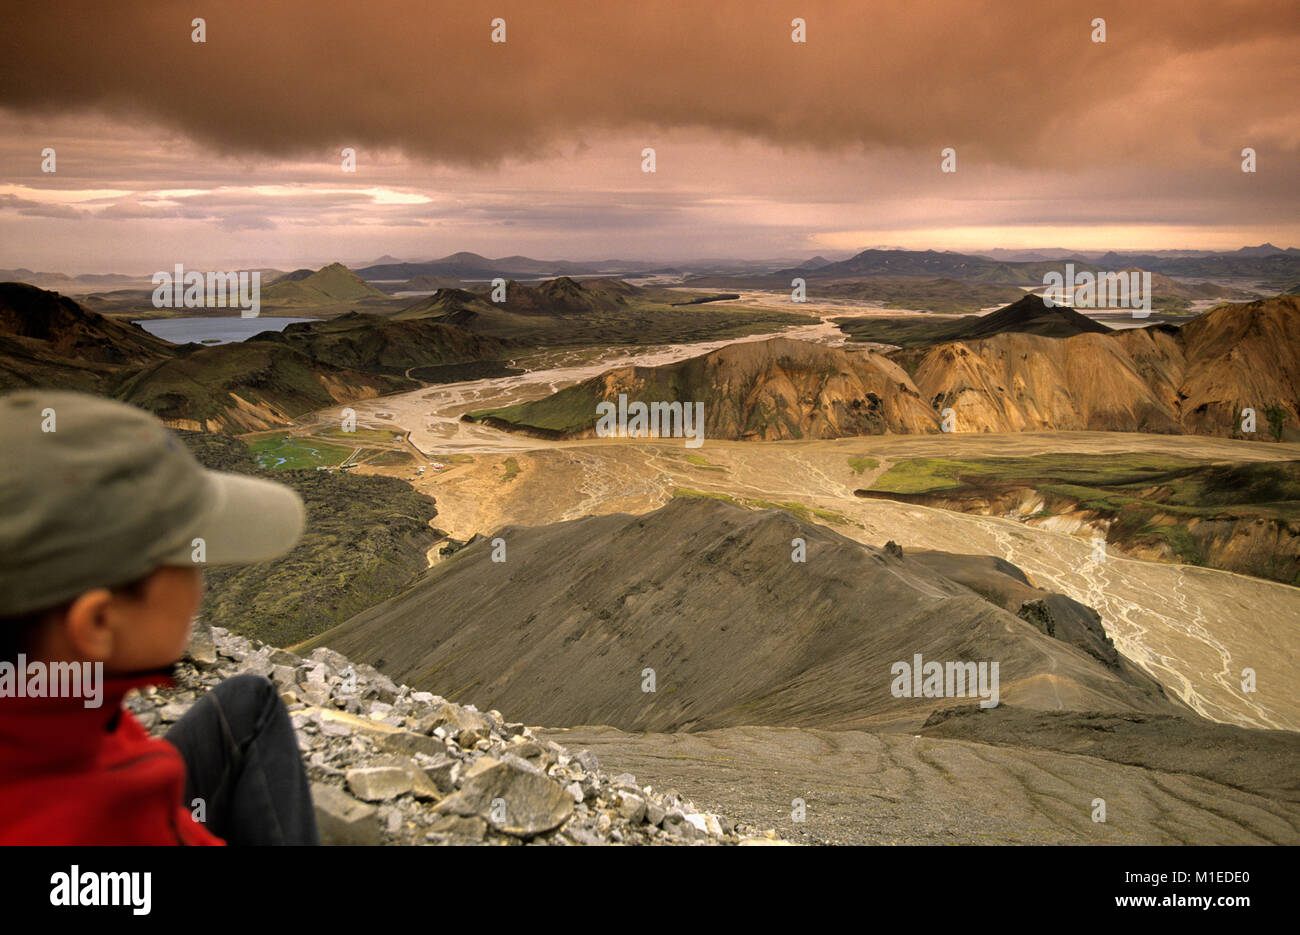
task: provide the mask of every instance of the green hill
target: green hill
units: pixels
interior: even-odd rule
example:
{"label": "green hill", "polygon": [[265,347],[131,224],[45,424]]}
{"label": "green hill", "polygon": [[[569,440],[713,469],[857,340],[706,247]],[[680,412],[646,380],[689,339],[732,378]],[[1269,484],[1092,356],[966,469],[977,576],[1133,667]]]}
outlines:
{"label": "green hill", "polygon": [[509,343],[430,318],[408,319],[389,319],[371,314],[351,312],[337,318],[291,324],[282,330],[261,333],[251,340],[285,344],[318,361],[340,367],[401,376],[410,368],[500,359],[507,351]]}
{"label": "green hill", "polygon": [[674,306],[682,297],[680,293],[656,293],[613,279],[596,279],[579,282],[565,276],[535,285],[507,281],[505,302],[492,303],[490,286],[479,290],[445,289],[412,303],[392,317],[399,319],[430,319],[492,337],[507,338],[536,346],[675,343],[744,336],[781,326],[813,323],[807,316],[764,309],[736,308],[714,309]]}
{"label": "green hill", "polygon": [[362,279],[346,267],[336,261],[315,272],[304,269],[289,273],[262,289],[261,305],[275,307],[299,307],[324,306],[370,299],[387,299],[385,294]]}
{"label": "green hill", "polygon": [[276,427],[306,412],[344,402],[415,387],[414,381],[339,367],[318,361],[292,348],[268,342],[248,341],[198,349],[190,354],[154,363],[126,377],[113,394],[118,398],[155,413],[172,427],[200,430],[244,432]]}

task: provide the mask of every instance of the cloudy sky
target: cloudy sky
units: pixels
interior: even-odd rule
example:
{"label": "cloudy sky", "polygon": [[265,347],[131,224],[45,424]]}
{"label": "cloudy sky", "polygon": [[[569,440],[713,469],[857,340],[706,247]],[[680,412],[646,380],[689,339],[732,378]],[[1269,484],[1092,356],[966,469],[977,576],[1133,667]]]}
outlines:
{"label": "cloudy sky", "polygon": [[[372,0],[357,2],[216,0],[86,3],[47,0],[27,7],[0,35],[0,265],[75,273],[256,265],[291,267],[379,257],[428,258],[461,250],[567,259],[839,256],[874,245],[963,250],[1063,246],[1078,249],[1232,249],[1249,244],[1300,245],[1300,20],[1293,0],[1242,2],[910,2],[570,0]],[[956,150],[956,173],[939,171],[944,147]],[[1256,150],[1257,172],[1240,171],[1245,147]],[[807,42],[791,42],[793,19],[805,21]],[[206,22],[206,43],[191,40],[196,15]],[[491,41],[495,17],[505,19],[505,43]],[[345,146],[356,151],[356,172],[342,171]],[[656,172],[642,171],[644,148],[655,149]],[[41,171],[46,148],[55,150],[55,173]],[[1105,19],[1106,43],[1093,42],[1096,18]]]}

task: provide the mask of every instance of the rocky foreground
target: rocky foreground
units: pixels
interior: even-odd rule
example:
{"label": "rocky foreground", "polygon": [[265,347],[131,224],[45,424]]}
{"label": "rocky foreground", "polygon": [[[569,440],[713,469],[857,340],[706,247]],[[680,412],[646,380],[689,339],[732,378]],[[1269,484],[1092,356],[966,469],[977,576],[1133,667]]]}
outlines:
{"label": "rocky foreground", "polygon": [[204,693],[231,676],[246,672],[270,678],[288,707],[307,766],[322,843],[338,845],[491,844],[603,845],[607,844],[752,845],[784,844],[773,831],[762,832],[700,810],[674,791],[641,786],[631,774],[612,776],[600,770],[595,755],[585,750],[574,753],[493,711],[483,712],[395,683],[370,666],[352,662],[331,649],[317,648],[307,658],[199,624],[189,650],[176,668],[174,688],[148,688],[129,697],[127,705],[151,733],[162,734]]}

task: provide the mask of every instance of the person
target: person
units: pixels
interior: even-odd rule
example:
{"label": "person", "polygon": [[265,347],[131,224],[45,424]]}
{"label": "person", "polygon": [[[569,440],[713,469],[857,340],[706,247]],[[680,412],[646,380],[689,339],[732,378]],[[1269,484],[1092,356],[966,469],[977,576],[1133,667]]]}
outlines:
{"label": "person", "polygon": [[203,567],[268,561],[294,547],[306,522],[303,502],[291,489],[270,480],[204,469],[158,418],[128,405],[86,394],[48,390],[24,390],[0,396],[0,844],[318,844],[308,781],[288,714],[270,682],[261,676],[238,675],[201,697],[163,739],[153,738],[122,704],[131,688],[172,684],[168,674],[185,649],[203,593]]}

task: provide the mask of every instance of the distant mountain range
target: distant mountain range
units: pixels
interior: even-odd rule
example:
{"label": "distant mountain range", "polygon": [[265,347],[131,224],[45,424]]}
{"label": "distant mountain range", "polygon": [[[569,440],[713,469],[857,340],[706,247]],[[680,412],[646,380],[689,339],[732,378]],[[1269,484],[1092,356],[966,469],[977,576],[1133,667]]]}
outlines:
{"label": "distant mountain range", "polygon": [[1167,259],[1186,258],[1200,258],[1218,256],[1267,256],[1277,254],[1300,254],[1300,249],[1294,248],[1281,249],[1268,242],[1254,247],[1243,247],[1235,251],[1177,250],[1160,250],[1139,252],[1076,250],[1057,247],[1048,248],[1010,249],[999,248],[975,251],[975,255],[1001,261],[1032,262],[1047,260],[1062,260],[1072,258],[1084,258],[1094,262],[1099,262],[1108,257],[1113,263],[1116,259],[1127,262],[1135,262],[1138,257]]}
{"label": "distant mountain range", "polygon": [[357,275],[366,280],[408,280],[418,276],[448,276],[463,280],[484,280],[496,278],[536,278],[597,272],[597,264],[562,261],[543,261],[521,256],[513,256],[491,259],[469,252],[460,252],[441,258],[418,263],[402,262],[377,263],[356,270]]}
{"label": "distant mountain range", "polygon": [[824,279],[844,279],[875,276],[949,277],[966,281],[1041,286],[1045,272],[1060,270],[1065,262],[1073,262],[1078,270],[1095,272],[1137,267],[1170,276],[1220,278],[1243,278],[1273,280],[1290,279],[1300,274],[1300,250],[1292,248],[1285,251],[1265,245],[1236,252],[1174,257],[1155,255],[1108,253],[1093,259],[1079,256],[1017,262],[951,252],[919,251],[866,250],[849,259],[811,269],[797,267],[778,271],[774,274],[781,277],[801,275]]}
{"label": "distant mountain range", "polygon": [[[822,278],[873,276],[945,276],[965,280],[1027,284],[1031,280],[1041,280],[1041,273],[1026,279],[1022,267],[1073,261],[1078,268],[1113,270],[1133,266],[1169,275],[1276,279],[1280,268],[1293,279],[1300,273],[1300,247],[1281,248],[1266,243],[1228,251],[1165,250],[1144,252],[1071,250],[1064,248],[994,249],[972,253],[873,247],[836,262],[819,255],[783,266],[769,259],[699,258],[668,263],[642,259],[542,260],[520,255],[490,258],[466,250],[426,261],[405,261],[387,254],[352,270],[365,281],[404,282],[423,276],[457,280],[536,279],[564,276],[612,276],[629,277],[649,275],[738,276],[784,275],[796,272],[813,273]],[[128,275],[117,273],[71,275],[17,268],[0,270],[0,281],[18,281],[47,287],[72,286],[123,287],[149,281],[152,272]],[[288,273],[261,267],[265,281],[291,282],[311,274],[309,269]],[[318,272],[341,265],[334,262]]]}
{"label": "distant mountain range", "polygon": [[75,276],[50,272],[39,272],[24,268],[16,269],[0,269],[0,281],[19,281],[34,284],[36,280],[52,283],[82,283],[90,285],[111,285],[130,282],[140,278],[119,274],[83,274]]}

